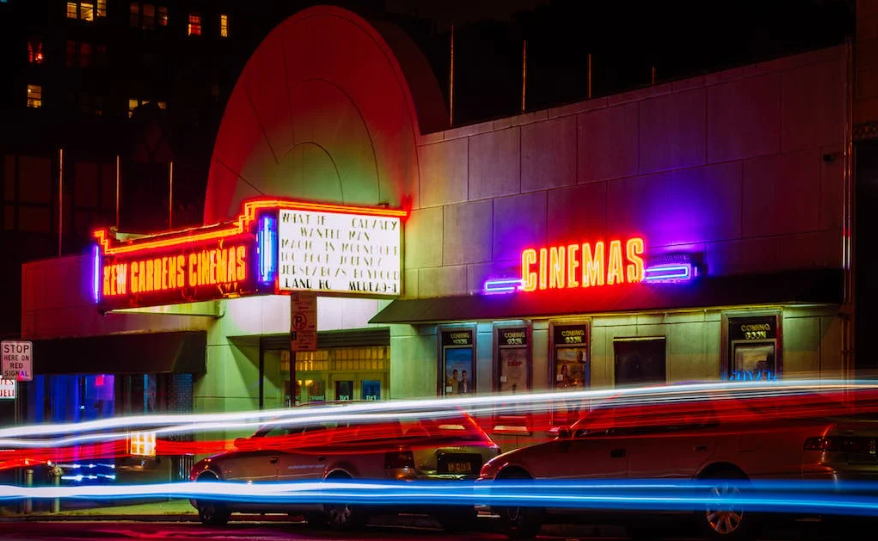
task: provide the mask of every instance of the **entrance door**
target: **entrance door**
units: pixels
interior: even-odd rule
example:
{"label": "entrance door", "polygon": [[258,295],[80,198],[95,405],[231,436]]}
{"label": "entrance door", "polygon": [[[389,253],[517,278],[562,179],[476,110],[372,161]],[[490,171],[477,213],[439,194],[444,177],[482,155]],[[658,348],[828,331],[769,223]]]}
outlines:
{"label": "entrance door", "polygon": [[639,337],[637,338],[618,338],[614,340],[615,387],[640,385],[663,384],[667,382],[666,371],[666,337]]}

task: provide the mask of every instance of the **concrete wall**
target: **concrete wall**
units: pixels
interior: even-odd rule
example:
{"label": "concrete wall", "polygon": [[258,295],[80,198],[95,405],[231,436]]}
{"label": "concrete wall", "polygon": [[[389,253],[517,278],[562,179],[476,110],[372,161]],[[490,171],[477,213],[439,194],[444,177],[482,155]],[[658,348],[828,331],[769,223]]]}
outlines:
{"label": "concrete wall", "polygon": [[135,331],[146,331],[161,332],[187,330],[206,330],[211,319],[206,317],[152,313],[111,313],[104,315],[98,314],[93,295],[93,260],[90,256],[80,255],[34,261],[22,265],[22,322],[21,335],[23,339],[40,339],[93,336]]}
{"label": "concrete wall", "polygon": [[418,142],[420,194],[405,230],[405,294],[409,297],[428,297],[479,292],[486,278],[519,275],[519,256],[524,247],[613,236],[644,235],[649,256],[672,251],[702,255],[709,275],[841,266],[842,159],[846,69],[844,47],[836,47],[561,107],[425,135]]}
{"label": "concrete wall", "polygon": [[[612,388],[614,384],[614,339],[624,337],[665,336],[667,346],[667,382],[720,380],[723,350],[721,309],[710,308],[704,310],[592,316],[590,330],[591,388]],[[842,331],[837,306],[819,307],[782,307],[782,332],[783,378],[806,377],[836,378],[844,376],[841,353]],[[395,398],[414,398],[435,395],[437,382],[438,342],[437,325],[394,325],[391,329],[391,380]],[[549,320],[533,320],[532,325],[532,388],[537,391],[549,391]],[[493,327],[491,322],[477,323],[477,392],[490,393],[495,376],[493,372]],[[531,443],[529,437],[491,435],[505,450]]]}

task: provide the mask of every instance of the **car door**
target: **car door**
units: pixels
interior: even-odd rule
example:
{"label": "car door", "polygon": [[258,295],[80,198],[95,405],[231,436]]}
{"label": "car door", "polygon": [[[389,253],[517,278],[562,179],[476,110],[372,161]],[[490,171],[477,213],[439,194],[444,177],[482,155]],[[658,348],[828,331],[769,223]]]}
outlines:
{"label": "car door", "polygon": [[637,424],[623,429],[629,442],[628,478],[635,479],[692,478],[700,468],[715,452],[717,423],[709,402],[647,406],[637,413]]}
{"label": "car door", "polygon": [[289,447],[279,456],[278,471],[278,481],[285,482],[319,480],[323,478],[327,457],[331,451],[329,438],[331,432],[335,427],[335,423],[320,423],[322,424],[308,425],[298,430],[289,441]]}
{"label": "car door", "polygon": [[559,438],[541,447],[535,469],[538,477],[561,479],[622,479],[627,477],[628,463],[628,450],[626,441],[614,434],[614,408],[606,407],[591,413],[572,427],[570,437]]}
{"label": "car door", "polygon": [[260,432],[249,438],[242,438],[235,441],[237,451],[218,460],[223,479],[231,481],[258,482],[271,482],[277,480],[278,465],[280,452],[273,444],[278,437],[286,433],[286,429],[282,427],[276,427],[271,430]]}

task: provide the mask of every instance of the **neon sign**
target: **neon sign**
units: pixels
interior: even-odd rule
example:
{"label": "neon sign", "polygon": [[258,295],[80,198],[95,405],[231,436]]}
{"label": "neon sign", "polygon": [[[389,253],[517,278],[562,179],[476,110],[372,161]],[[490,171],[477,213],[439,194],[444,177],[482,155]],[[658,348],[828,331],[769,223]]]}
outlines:
{"label": "neon sign", "polygon": [[608,244],[603,241],[592,243],[572,244],[535,249],[527,249],[522,252],[521,261],[521,275],[522,285],[519,290],[528,292],[538,290],[589,287],[641,282],[644,276],[644,240],[639,237],[627,239],[624,243],[624,259],[622,240],[611,240]]}
{"label": "neon sign", "polygon": [[[408,212],[400,209],[376,208],[275,199],[259,199],[245,202],[243,212],[236,220],[203,227],[119,240],[105,229],[94,231],[98,243],[94,259],[94,297],[100,311],[203,301],[251,295],[274,294],[309,288],[307,282],[279,284],[285,259],[311,257],[304,251],[280,250],[279,216],[308,215],[317,221],[331,223],[340,220],[357,224],[391,223],[392,227],[377,227],[378,233],[368,227],[359,228],[366,240],[348,239],[346,245],[354,245],[362,254],[355,278],[365,285],[361,288],[350,286],[349,292],[398,295],[401,289],[401,225]],[[395,286],[380,290],[376,287],[369,288],[366,277],[389,272],[396,281]],[[368,239],[379,239],[381,229],[388,229],[397,243],[389,248],[371,246]],[[368,256],[367,250],[378,250],[379,261],[395,261],[395,268],[387,269]],[[321,272],[344,273],[342,259],[336,262],[329,262]]]}
{"label": "neon sign", "polygon": [[629,283],[657,284],[666,283],[680,284],[690,282],[699,276],[699,266],[690,259],[689,254],[672,254],[647,259],[644,254],[645,242],[640,236],[623,240],[600,241],[593,243],[581,243],[551,246],[539,249],[525,249],[521,255],[520,279],[509,274],[485,280],[483,287],[483,294],[506,294],[518,291],[530,292],[538,290],[582,288]]}
{"label": "neon sign", "polygon": [[697,267],[690,263],[666,263],[650,266],[645,269],[644,281],[651,283],[669,283],[686,282],[697,276]]}

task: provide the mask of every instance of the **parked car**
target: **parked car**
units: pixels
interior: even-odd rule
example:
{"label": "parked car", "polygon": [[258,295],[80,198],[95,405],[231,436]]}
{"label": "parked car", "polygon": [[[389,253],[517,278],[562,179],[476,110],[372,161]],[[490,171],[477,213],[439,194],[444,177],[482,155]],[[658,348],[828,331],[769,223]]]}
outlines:
{"label": "parked car", "polygon": [[[874,390],[867,396],[860,394],[856,409],[842,393],[810,392],[806,389],[780,398],[769,393],[754,396],[731,390],[714,391],[698,396],[689,392],[669,393],[657,404],[635,403],[623,395],[610,398],[569,427],[560,427],[554,440],[504,453],[484,464],[478,483],[507,479],[532,480],[589,479],[596,480],[653,479],[708,480],[706,490],[718,497],[739,493],[741,483],[728,483],[753,479],[844,480],[878,480],[876,400]],[[708,538],[739,539],[753,535],[757,515],[728,505],[715,508],[707,507],[693,514],[697,525]],[[568,513],[586,514],[582,510],[537,508],[524,506],[497,509],[509,537],[522,539],[535,537],[544,521]],[[633,535],[646,534],[648,514],[625,513],[624,518]],[[601,519],[614,514],[609,508]]]}
{"label": "parked car", "polygon": [[[485,462],[499,454],[500,450],[471,417],[458,409],[451,416],[405,417],[379,423],[344,419],[345,406],[341,405],[336,413],[338,421],[303,424],[292,422],[263,426],[252,437],[235,440],[236,450],[209,457],[196,463],[190,471],[190,481],[236,481],[253,483],[353,479],[376,480],[474,480]],[[447,530],[460,530],[470,527],[476,516],[475,506],[438,506],[432,509],[410,507],[378,508],[374,506],[323,504],[276,504],[210,501],[200,499],[191,501],[204,524],[224,525],[232,512],[250,512],[304,514],[309,522],[341,530],[349,530],[364,525],[371,514],[410,512],[433,514]]]}

